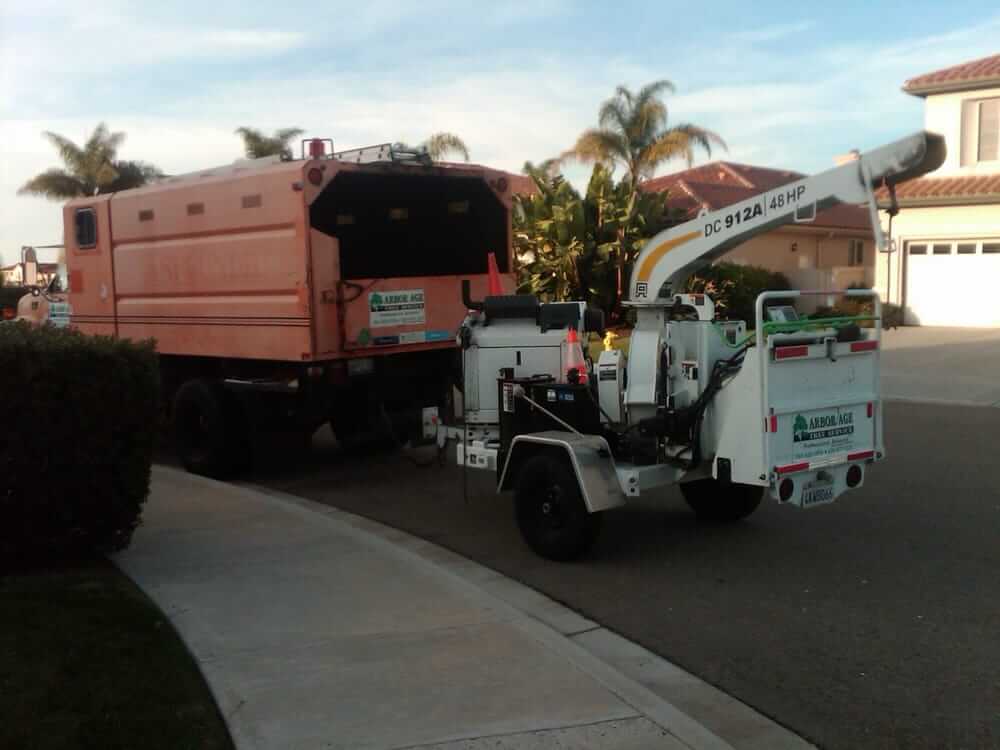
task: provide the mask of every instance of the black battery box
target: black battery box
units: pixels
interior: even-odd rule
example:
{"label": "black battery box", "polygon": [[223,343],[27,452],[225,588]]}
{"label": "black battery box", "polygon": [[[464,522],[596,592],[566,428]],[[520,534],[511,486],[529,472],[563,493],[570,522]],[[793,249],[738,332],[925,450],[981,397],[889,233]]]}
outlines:
{"label": "black battery box", "polygon": [[[565,422],[583,434],[601,434],[600,412],[587,384],[558,383],[551,379],[524,379],[502,378],[498,382],[498,399],[500,418],[500,448],[497,466],[499,471],[504,466],[509,447],[514,438],[520,434],[555,430],[566,431],[566,427],[554,419],[552,415]],[[520,385],[525,393],[539,408],[526,400],[514,396],[514,387]]]}

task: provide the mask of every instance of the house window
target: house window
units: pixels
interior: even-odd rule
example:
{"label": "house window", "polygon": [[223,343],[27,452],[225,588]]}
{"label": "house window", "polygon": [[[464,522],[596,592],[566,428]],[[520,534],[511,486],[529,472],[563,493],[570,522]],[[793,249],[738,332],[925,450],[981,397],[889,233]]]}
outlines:
{"label": "house window", "polygon": [[942,243],[938,244],[933,244],[933,255],[950,255],[952,247],[950,243]]}
{"label": "house window", "polygon": [[911,255],[927,255],[927,244],[912,244],[908,246],[908,253]]}
{"label": "house window", "polygon": [[96,247],[96,217],[94,209],[90,208],[83,208],[77,210],[75,214],[75,234],[76,244],[79,249],[84,249]]}
{"label": "house window", "polygon": [[1000,98],[978,99],[970,99],[962,102],[962,131],[960,151],[960,165],[966,166],[981,162],[1000,161]]}
{"label": "house window", "polygon": [[982,246],[982,252],[985,254],[989,254],[1000,253],[1000,242],[984,242]]}
{"label": "house window", "polygon": [[859,266],[864,265],[864,244],[863,240],[857,239],[850,239],[849,241],[848,266]]}
{"label": "house window", "polygon": [[996,161],[1000,156],[1000,98],[996,98],[979,102],[979,116],[978,161]]}
{"label": "house window", "polygon": [[957,246],[957,254],[976,254],[976,243],[958,243]]}

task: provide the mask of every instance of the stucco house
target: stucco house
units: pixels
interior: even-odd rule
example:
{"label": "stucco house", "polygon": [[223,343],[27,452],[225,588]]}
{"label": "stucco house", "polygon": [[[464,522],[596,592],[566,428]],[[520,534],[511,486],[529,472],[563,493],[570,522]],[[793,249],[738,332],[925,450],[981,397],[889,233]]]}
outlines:
{"label": "stucco house", "polygon": [[[900,213],[892,219],[891,230],[894,252],[879,254],[876,263],[876,287],[884,299],[902,306],[906,324],[949,326],[1000,326],[1000,294],[996,291],[1000,276],[1000,54],[913,77],[904,83],[903,92],[924,99],[924,128],[944,135],[948,152],[945,163],[931,175],[899,185],[896,192]],[[879,191],[880,205],[889,205],[888,193]],[[888,213],[882,212],[882,226],[890,228]]]}
{"label": "stucco house", "polygon": [[[818,213],[812,222],[784,226],[745,242],[727,253],[723,260],[737,263],[759,265],[786,275],[794,288],[822,290],[845,289],[852,284],[870,286],[874,281],[874,239],[867,209],[851,205],[838,205]],[[645,190],[668,191],[668,204],[673,208],[682,210],[688,218],[694,218],[703,210],[716,210],[804,177],[801,173],[721,161],[715,161],[698,167],[646,181],[642,185]],[[811,300],[816,304],[832,304],[836,299],[821,297]]]}
{"label": "stucco house", "polygon": [[[22,264],[18,263],[7,266],[0,267],[0,284],[15,286],[20,285],[24,282],[23,275],[23,269]],[[46,286],[59,271],[59,263],[39,263],[37,268],[39,283]]]}

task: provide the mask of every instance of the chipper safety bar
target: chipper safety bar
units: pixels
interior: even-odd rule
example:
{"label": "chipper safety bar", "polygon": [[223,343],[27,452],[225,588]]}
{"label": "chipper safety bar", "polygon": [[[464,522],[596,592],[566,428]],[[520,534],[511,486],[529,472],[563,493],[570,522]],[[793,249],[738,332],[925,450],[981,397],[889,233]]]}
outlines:
{"label": "chipper safety bar", "polygon": [[755,511],[765,493],[783,503],[805,508],[833,501],[846,490],[862,486],[868,466],[884,456],[879,395],[880,301],[873,290],[823,291],[823,296],[842,295],[858,307],[860,314],[834,318],[801,318],[794,304],[813,291],[771,291],[758,296],[751,334],[743,321],[718,320],[710,295],[686,293],[684,283],[693,271],[753,237],[787,223],[812,221],[821,210],[837,203],[868,204],[878,247],[885,245],[873,190],[884,184],[892,186],[936,169],[945,159],[942,137],[924,131],[858,156],[856,160],[753,197],[666,230],[649,240],[632,270],[629,302],[637,311],[628,354],[606,350],[588,373],[567,365],[579,357],[577,334],[600,332],[602,320],[580,302],[542,304],[530,296],[494,296],[472,305],[458,336],[463,350],[465,426],[458,455],[462,465],[496,470],[499,490],[514,489],[517,520],[527,542],[539,555],[564,561],[586,553],[596,538],[602,511],[674,482],[700,518],[735,521]]}

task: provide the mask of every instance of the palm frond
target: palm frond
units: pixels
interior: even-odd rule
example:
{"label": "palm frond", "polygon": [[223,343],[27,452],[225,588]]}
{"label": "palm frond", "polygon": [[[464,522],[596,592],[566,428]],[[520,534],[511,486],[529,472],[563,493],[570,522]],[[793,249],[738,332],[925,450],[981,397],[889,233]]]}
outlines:
{"label": "palm frond", "polygon": [[49,131],[44,131],[43,136],[49,140],[56,148],[62,161],[71,172],[78,173],[84,172],[87,166],[84,150],[72,141],[56,133]]}
{"label": "palm frond", "polygon": [[567,158],[573,158],[585,162],[599,162],[605,164],[610,164],[617,160],[628,162],[629,158],[628,145],[624,137],[620,134],[610,130],[600,129],[588,129],[581,134],[573,148],[567,151],[563,156]]}
{"label": "palm frond", "polygon": [[[133,187],[161,174],[157,168],[141,162],[117,161],[117,151],[126,138],[125,132],[111,132],[103,121],[95,127],[83,147],[57,133],[46,131],[42,134],[56,147],[65,168],[52,168],[38,175],[19,189],[18,194],[34,194],[56,199],[93,195]],[[127,174],[122,175],[121,168],[127,169]]]}
{"label": "palm frond", "polygon": [[17,195],[36,195],[55,200],[63,200],[71,198],[84,196],[88,194],[86,186],[75,176],[60,168],[52,168],[30,179],[17,191]]}
{"label": "palm frond", "polygon": [[647,168],[642,176],[649,174],[660,164],[674,158],[684,158],[689,168],[694,160],[695,148],[701,148],[710,157],[712,153],[712,147],[717,146],[726,151],[727,147],[722,138],[712,131],[690,124],[681,124],[661,133],[642,155]]}
{"label": "palm frond", "polygon": [[627,130],[629,126],[630,114],[630,107],[627,99],[617,93],[616,96],[605,101],[600,108],[598,121],[600,126],[606,129],[617,128],[623,131]]}
{"label": "palm frond", "polygon": [[674,93],[676,89],[673,83],[667,79],[660,79],[644,86],[635,97],[638,106],[653,99],[658,99],[663,92]]}
{"label": "palm frond", "polygon": [[249,158],[255,159],[278,155],[285,159],[292,159],[293,153],[289,141],[303,134],[304,130],[297,128],[287,128],[276,130],[273,136],[268,136],[258,129],[243,126],[233,131],[243,139],[245,155]]}
{"label": "palm frond", "polygon": [[292,128],[286,128],[277,130],[275,134],[276,138],[286,144],[290,141],[304,134],[304,129],[294,127]]}
{"label": "palm frond", "polygon": [[433,133],[423,144],[432,160],[440,161],[444,156],[450,153],[456,153],[460,155],[464,161],[469,161],[469,151],[463,140],[458,136],[452,133],[446,132]]}
{"label": "palm frond", "polygon": [[127,160],[115,162],[114,166],[117,176],[110,182],[101,186],[98,192],[103,193],[117,192],[143,186],[148,183],[166,176],[158,168],[150,164],[140,161]]}

